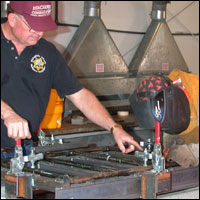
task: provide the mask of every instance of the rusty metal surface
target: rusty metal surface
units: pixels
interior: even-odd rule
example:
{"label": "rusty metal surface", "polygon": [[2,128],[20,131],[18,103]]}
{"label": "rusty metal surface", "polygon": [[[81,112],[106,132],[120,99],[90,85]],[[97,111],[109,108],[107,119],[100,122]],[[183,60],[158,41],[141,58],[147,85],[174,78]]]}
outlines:
{"label": "rusty metal surface", "polygon": [[[157,194],[162,194],[192,187],[198,186],[199,182],[199,167],[184,169],[172,164],[168,163],[167,164],[168,171],[158,174],[151,172],[152,166],[150,165],[144,168],[142,158],[137,158],[132,154],[125,155],[120,152],[117,146],[101,147],[95,147],[89,146],[76,149],[62,151],[48,152],[45,153],[45,159],[37,162],[37,169],[32,169],[28,166],[24,167],[25,174],[33,177],[34,183],[26,182],[20,190],[20,196],[27,196],[24,193],[26,187],[34,191],[41,190],[47,191],[55,194],[55,198],[66,198],[64,199],[73,198],[81,199],[88,198],[99,199],[120,198],[147,198],[155,198]],[[16,178],[5,176],[9,167],[9,160],[1,162],[1,178],[9,180],[13,179],[13,181],[7,181],[6,189],[9,195],[14,195],[13,191],[16,191]],[[34,193],[31,197],[28,198],[34,198]]]}
{"label": "rusty metal surface", "polygon": [[77,187],[72,187],[68,189],[62,188],[57,189],[56,192],[56,198],[61,199],[65,198],[68,199],[114,199],[119,198],[123,199],[134,198],[139,198],[141,195],[140,189],[141,181],[139,176],[137,177],[123,177],[119,179],[115,178],[111,179],[105,179],[102,181],[99,180],[91,182],[91,183]]}
{"label": "rusty metal surface", "polygon": [[186,189],[194,187],[199,186],[199,167],[195,167],[187,168],[176,167],[169,170],[165,172],[158,174],[157,174],[150,172],[145,172],[142,174],[141,193],[143,199],[155,199],[158,194],[162,194]]}
{"label": "rusty metal surface", "polygon": [[157,181],[158,183],[157,194],[162,193],[166,193],[171,191],[171,173],[167,171],[167,172],[162,173],[157,175]]}
{"label": "rusty metal surface", "polygon": [[145,171],[142,175],[141,192],[142,198],[145,199],[155,199],[157,195],[157,194],[162,193],[166,193],[171,191],[171,173],[167,171],[159,174],[154,173],[150,171],[146,172]]}
{"label": "rusty metal surface", "polygon": [[30,174],[24,174],[19,176],[17,175],[5,175],[5,185],[7,196],[7,198],[11,198],[15,197],[22,198],[28,198],[26,199],[32,198],[33,194],[33,190],[32,187],[29,186],[32,185],[32,175]]}
{"label": "rusty metal surface", "polygon": [[171,174],[172,179],[171,180],[172,187],[172,191],[175,191],[188,188],[199,186],[199,166],[197,167],[183,168],[179,168],[177,169],[172,171]]}
{"label": "rusty metal surface", "polygon": [[35,153],[42,153],[47,152],[58,151],[70,149],[74,149],[82,147],[88,147],[88,146],[87,142],[83,141],[79,141],[81,142],[66,143],[62,144],[49,145],[45,146],[39,146],[35,147]]}
{"label": "rusty metal surface", "polygon": [[155,199],[156,197],[157,189],[156,178],[156,174],[151,172],[146,172],[142,175],[141,188],[141,195],[143,199]]}
{"label": "rusty metal surface", "polygon": [[[134,180],[135,176],[134,175],[142,172],[148,170],[152,169],[152,166],[144,167],[142,165],[143,162],[141,158],[137,158],[133,155],[123,155],[120,151],[117,146],[111,147],[86,147],[82,146],[82,148],[62,151],[46,152],[45,155],[45,159],[37,162],[37,169],[31,169],[27,166],[24,167],[24,171],[27,173],[34,174],[34,187],[30,183],[28,187],[32,187],[36,190],[40,189],[55,193],[56,197],[64,197],[61,195],[66,195],[67,190],[71,189],[70,195],[74,196],[75,195],[71,192],[75,190],[76,196],[80,194],[76,192],[82,189],[82,196],[85,197],[88,195],[88,191],[91,187],[98,188],[97,191],[102,190],[108,191],[106,193],[102,194],[102,198],[107,196],[109,192],[108,187],[118,187],[115,190],[122,184],[124,189],[122,190],[126,191],[126,187],[130,187],[131,183],[133,183],[137,185],[134,190],[139,189],[140,182],[137,181],[141,179]],[[121,195],[120,192],[113,194],[111,191],[110,197],[117,195],[118,197]],[[1,164],[5,167],[9,168],[9,163],[5,163]],[[8,189],[7,193],[11,195],[13,189]],[[131,175],[130,183],[125,183],[127,178],[130,178]],[[140,190],[134,194],[138,197],[136,193],[140,194]],[[132,189],[128,192],[132,195]],[[125,196],[130,194],[123,193]],[[80,185],[84,185],[84,186],[80,188]],[[93,198],[95,198],[95,191]],[[98,184],[100,180],[101,184]],[[94,181],[96,184],[94,187]],[[88,184],[91,184],[90,188]],[[118,182],[113,181],[117,180]],[[73,145],[70,147],[74,147]]]}

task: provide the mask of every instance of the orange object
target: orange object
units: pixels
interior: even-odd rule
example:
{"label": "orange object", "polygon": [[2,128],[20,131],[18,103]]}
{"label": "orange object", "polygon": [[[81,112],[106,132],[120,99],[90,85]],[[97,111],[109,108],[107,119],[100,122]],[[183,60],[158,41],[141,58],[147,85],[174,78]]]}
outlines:
{"label": "orange object", "polygon": [[167,159],[170,149],[168,148],[167,148],[164,153],[164,155],[165,161]]}
{"label": "orange object", "polygon": [[55,89],[51,89],[51,92],[45,115],[41,123],[41,128],[44,129],[53,129],[60,128],[62,124],[62,118],[63,108],[63,104],[64,100],[59,97],[57,91]]}
{"label": "orange object", "polygon": [[189,100],[191,116],[190,114],[190,123],[187,129],[180,133],[182,135],[188,134],[198,126],[198,119],[199,121],[198,115],[198,111],[197,113],[198,108],[199,90],[199,75],[190,73],[187,73],[177,69],[175,69],[169,74],[169,78],[174,82],[177,82],[182,85],[182,88],[186,91],[184,91]]}

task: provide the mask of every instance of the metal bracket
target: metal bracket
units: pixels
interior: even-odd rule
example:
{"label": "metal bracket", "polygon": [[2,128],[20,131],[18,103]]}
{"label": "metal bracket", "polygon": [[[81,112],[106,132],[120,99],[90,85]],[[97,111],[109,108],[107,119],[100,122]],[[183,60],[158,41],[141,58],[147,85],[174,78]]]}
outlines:
{"label": "metal bracket", "polygon": [[17,176],[23,175],[25,173],[22,171],[26,162],[31,162],[31,168],[35,168],[35,161],[43,159],[44,157],[43,153],[41,153],[35,154],[35,148],[33,147],[32,146],[30,155],[26,156],[23,156],[22,146],[16,146],[15,151],[15,156],[17,157],[12,158],[10,162],[10,169],[7,173],[8,175],[15,174]]}
{"label": "metal bracket", "polygon": [[44,146],[58,144],[63,144],[63,140],[61,139],[55,139],[54,135],[52,134],[51,133],[51,138],[45,136],[45,134],[43,130],[40,130],[38,133],[38,137],[39,141],[38,142],[38,146]]}

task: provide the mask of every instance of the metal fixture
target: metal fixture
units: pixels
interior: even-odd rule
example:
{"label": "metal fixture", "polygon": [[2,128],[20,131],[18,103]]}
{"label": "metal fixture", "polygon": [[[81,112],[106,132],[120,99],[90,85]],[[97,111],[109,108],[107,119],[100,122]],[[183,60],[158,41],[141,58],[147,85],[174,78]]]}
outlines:
{"label": "metal fixture", "polygon": [[52,134],[51,133],[51,137],[46,137],[44,131],[40,128],[38,132],[38,146],[54,145],[55,144],[63,144],[63,142],[62,138],[59,139],[55,139],[54,135]]}
{"label": "metal fixture", "polygon": [[11,159],[10,164],[10,171],[9,169],[8,174],[20,174],[24,173],[22,171],[24,167],[25,162],[24,161],[22,146],[20,145],[16,145],[15,148],[15,157]]}
{"label": "metal fixture", "polygon": [[31,168],[35,169],[35,162],[39,160],[42,160],[44,157],[43,153],[41,153],[35,154],[35,148],[33,147],[32,146],[30,155],[26,156],[23,156],[23,151],[21,146],[16,146],[15,149],[15,157],[10,160],[10,171],[9,169],[8,174],[22,175],[24,172],[23,173],[23,169],[25,165],[25,163],[31,162]]}
{"label": "metal fixture", "polygon": [[[199,167],[194,167],[186,169],[181,168],[175,163],[167,163],[167,169],[169,170],[159,174],[151,172],[152,167],[151,165],[143,166],[143,160],[134,156],[135,154],[123,155],[116,146],[100,147],[94,147],[83,148],[80,146],[73,150],[66,150],[49,152],[47,146],[45,146],[46,151],[44,160],[38,161],[37,168],[33,169],[28,167],[24,167],[25,176],[18,176],[8,175],[7,171],[9,167],[9,162],[4,159],[1,163],[1,175],[2,179],[5,179],[5,184],[7,196],[12,195],[30,199],[34,198],[33,192],[30,195],[29,191],[41,190],[54,193],[56,199],[69,199],[73,198],[80,199],[95,199],[96,197],[103,198],[137,198],[144,197],[148,199],[150,195],[154,195],[171,192],[197,186],[199,185]],[[30,181],[26,181],[28,177],[30,177]]]}
{"label": "metal fixture", "polygon": [[159,143],[155,143],[154,145],[154,149],[152,155],[152,164],[154,169],[153,170],[154,172],[158,172],[159,173],[164,171],[165,169],[165,161],[164,157],[161,152],[161,144]]}

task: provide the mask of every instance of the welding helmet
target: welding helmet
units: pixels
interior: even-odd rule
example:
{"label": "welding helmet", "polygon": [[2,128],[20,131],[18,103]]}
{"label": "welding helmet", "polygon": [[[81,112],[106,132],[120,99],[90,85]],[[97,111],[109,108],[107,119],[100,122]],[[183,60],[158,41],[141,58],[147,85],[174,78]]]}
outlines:
{"label": "welding helmet", "polygon": [[156,76],[152,76],[145,79],[138,85],[138,87],[129,98],[130,103],[138,123],[141,128],[150,129],[154,129],[156,120],[161,122],[161,129],[167,133],[172,134],[178,134],[185,130],[188,126],[190,121],[190,109],[188,100],[185,94],[182,89],[172,84],[170,79],[161,75]]}

